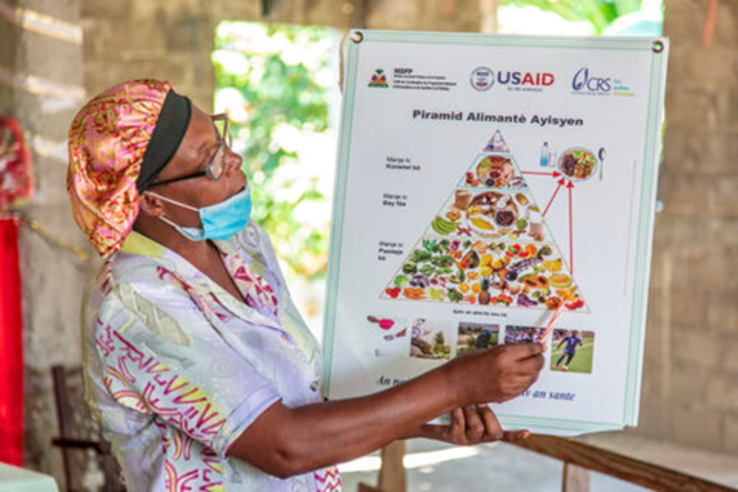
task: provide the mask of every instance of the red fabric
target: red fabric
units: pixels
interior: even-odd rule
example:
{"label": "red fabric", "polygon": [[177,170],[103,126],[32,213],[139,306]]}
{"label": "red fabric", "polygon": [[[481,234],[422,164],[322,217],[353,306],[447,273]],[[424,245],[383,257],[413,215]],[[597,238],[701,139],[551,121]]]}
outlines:
{"label": "red fabric", "polygon": [[23,450],[23,360],[22,337],[21,286],[18,245],[18,222],[13,219],[0,219],[0,444],[0,461],[18,466],[22,466]]}
{"label": "red fabric", "polygon": [[25,199],[29,199],[33,192],[33,182],[31,176],[31,156],[25,142],[20,124],[12,116],[0,116],[0,214]]}

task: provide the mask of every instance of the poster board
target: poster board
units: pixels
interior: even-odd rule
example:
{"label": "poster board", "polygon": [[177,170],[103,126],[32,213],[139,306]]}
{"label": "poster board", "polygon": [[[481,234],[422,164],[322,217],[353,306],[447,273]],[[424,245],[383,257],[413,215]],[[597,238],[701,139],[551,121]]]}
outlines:
{"label": "poster board", "polygon": [[570,435],[616,429],[637,424],[668,43],[666,39],[533,37],[376,31],[362,30],[349,33],[338,155],[324,333],[324,390],[329,399],[356,397],[389,388],[470,351],[536,339],[556,311],[563,310],[547,340],[546,364],[537,383],[519,398],[493,407],[505,428],[527,428],[539,433]]}

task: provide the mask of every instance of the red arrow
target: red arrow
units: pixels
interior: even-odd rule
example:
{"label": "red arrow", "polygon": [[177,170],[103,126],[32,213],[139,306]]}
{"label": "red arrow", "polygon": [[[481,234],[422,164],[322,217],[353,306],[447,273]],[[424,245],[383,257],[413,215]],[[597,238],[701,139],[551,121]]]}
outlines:
{"label": "red arrow", "polygon": [[547,176],[551,176],[555,178],[561,176],[560,172],[554,171],[549,173],[543,172],[526,171],[522,171],[522,174],[535,175]]}
{"label": "red arrow", "polygon": [[570,273],[573,277],[574,272],[573,251],[573,221],[572,190],[574,186],[569,180],[567,186],[569,193],[569,238],[570,260]]}
{"label": "red arrow", "polygon": [[558,181],[558,186],[555,191],[544,211],[543,213],[543,217],[545,217],[559,190],[565,183],[564,177]]}

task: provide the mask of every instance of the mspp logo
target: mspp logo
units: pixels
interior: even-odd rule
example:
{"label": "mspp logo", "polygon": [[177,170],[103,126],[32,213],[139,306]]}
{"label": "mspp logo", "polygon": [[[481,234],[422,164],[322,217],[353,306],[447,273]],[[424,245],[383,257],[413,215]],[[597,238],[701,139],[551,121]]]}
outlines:
{"label": "mspp logo", "polygon": [[577,71],[572,80],[572,88],[574,92],[581,93],[610,93],[613,88],[612,78],[608,77],[600,77],[591,75],[589,70],[586,66]]}

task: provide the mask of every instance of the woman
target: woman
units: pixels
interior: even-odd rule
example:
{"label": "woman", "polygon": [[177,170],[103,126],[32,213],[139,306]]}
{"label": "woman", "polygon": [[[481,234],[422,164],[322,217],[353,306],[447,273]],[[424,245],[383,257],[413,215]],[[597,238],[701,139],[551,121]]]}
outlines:
{"label": "woman", "polygon": [[[527,437],[527,431],[503,433],[493,413],[481,403],[506,401],[519,395],[535,381],[543,365],[542,344],[503,347],[464,357],[395,388],[362,398],[324,403],[320,390],[320,350],[291,301],[267,234],[249,219],[251,203],[241,158],[231,151],[227,120],[222,116],[210,117],[174,91],[168,82],[137,79],[112,88],[89,101],[75,117],[70,130],[68,188],[76,221],[105,260],[87,306],[92,314],[84,331],[85,362],[88,402],[112,444],[129,490],[340,490],[340,478],[332,464],[361,456],[400,438],[427,437],[462,444]],[[452,412],[452,424],[447,427],[424,425],[445,412]]]}

